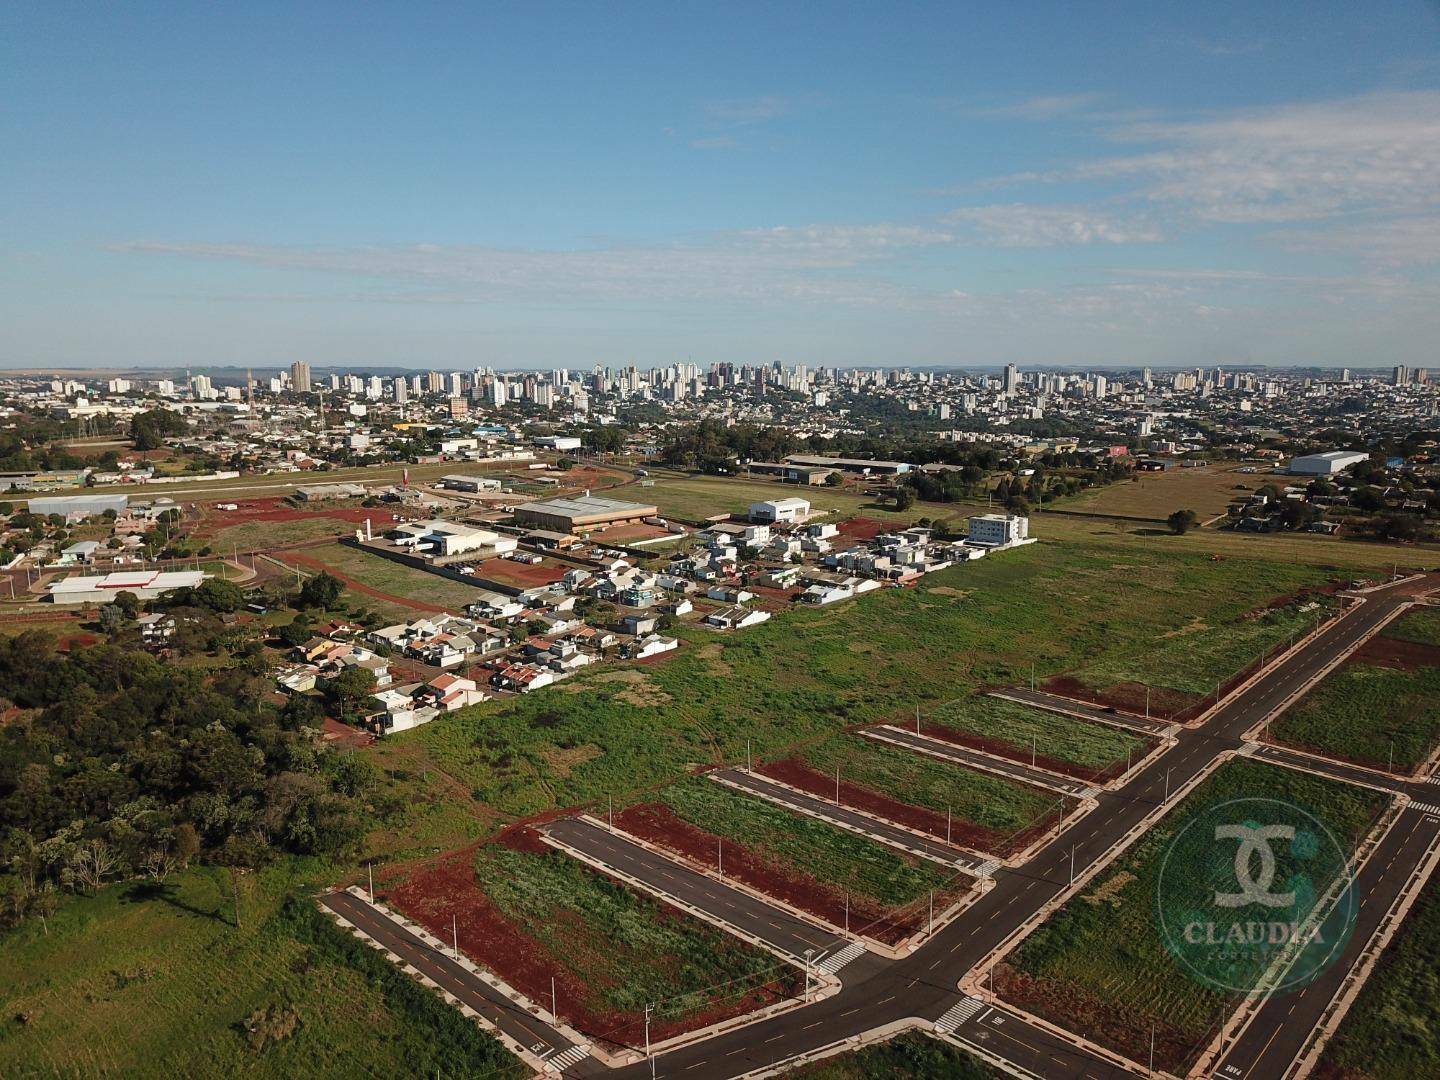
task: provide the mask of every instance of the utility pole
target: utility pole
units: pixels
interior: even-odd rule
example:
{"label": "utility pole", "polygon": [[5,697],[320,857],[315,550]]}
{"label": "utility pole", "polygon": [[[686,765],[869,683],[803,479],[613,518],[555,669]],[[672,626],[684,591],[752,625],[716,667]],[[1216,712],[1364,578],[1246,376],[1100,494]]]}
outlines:
{"label": "utility pole", "polygon": [[934,901],[934,890],[932,889],[929,894],[929,905],[928,928],[928,933],[933,935]]}
{"label": "utility pole", "polygon": [[1036,665],[1032,660],[1031,671],[1030,687],[1032,694],[1036,688]]}
{"label": "utility pole", "polygon": [[373,881],[373,863],[367,863],[367,869],[369,876],[369,891],[370,901],[372,905],[375,903],[375,897]]}
{"label": "utility pole", "polygon": [[1038,736],[1032,733],[1032,768],[1035,768],[1037,757],[1037,744]]}
{"label": "utility pole", "polygon": [[614,833],[613,816],[613,794],[607,796],[607,819],[609,830],[612,834]]}
{"label": "utility pole", "polygon": [[835,777],[835,800],[837,807],[841,805],[840,782],[840,767],[837,763]]}
{"label": "utility pole", "polygon": [[1075,854],[1076,850],[1075,845],[1072,844],[1070,855],[1070,879],[1069,883],[1073,888],[1075,873],[1074,867],[1075,865]]}
{"label": "utility pole", "polygon": [[915,731],[918,736],[921,732],[921,714],[919,705],[917,703],[915,711]]}
{"label": "utility pole", "polygon": [[1153,1076],[1154,1070],[1155,1037],[1156,1031],[1155,1025],[1152,1021],[1152,1027],[1149,1052],[1149,1071]]}
{"label": "utility pole", "polygon": [[552,974],[550,981],[551,985],[552,1007],[552,1016],[558,1023],[558,1001],[556,991],[556,980]]}
{"label": "utility pole", "polygon": [[723,880],[724,875],[723,864],[723,839],[717,837],[717,860],[718,876]]}
{"label": "utility pole", "polygon": [[848,890],[845,894],[844,917],[844,926],[847,937],[850,931],[849,920],[849,914],[850,900]]}
{"label": "utility pole", "polygon": [[458,923],[457,918],[452,912],[452,947],[454,959],[458,962],[460,957],[458,946]]}
{"label": "utility pole", "polygon": [[805,982],[804,1001],[808,1003],[810,999],[811,973],[811,963],[814,949],[807,949],[804,954],[805,964]]}
{"label": "utility pole", "polygon": [[1167,768],[1165,775],[1165,793],[1163,801],[1168,801],[1168,795],[1170,782],[1170,778],[1173,768]]}
{"label": "utility pole", "polygon": [[951,842],[952,808],[947,803],[946,830],[946,844],[952,843]]}
{"label": "utility pole", "polygon": [[[646,1057],[651,1058],[653,1062],[650,1039],[650,1019],[653,1006],[650,1002],[645,1005],[644,1020],[644,1029],[645,1049]],[[653,1064],[652,1065],[652,1075],[653,1073]]]}

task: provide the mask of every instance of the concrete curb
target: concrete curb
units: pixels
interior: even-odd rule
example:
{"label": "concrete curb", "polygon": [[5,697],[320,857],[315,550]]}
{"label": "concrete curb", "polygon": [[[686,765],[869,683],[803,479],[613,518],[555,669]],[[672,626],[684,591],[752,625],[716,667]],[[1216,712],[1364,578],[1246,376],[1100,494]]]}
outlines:
{"label": "concrete curb", "polygon": [[[1085,792],[1100,785],[1089,784],[1081,779],[954,743],[954,749],[968,755],[974,755],[986,761],[969,761],[946,753],[952,745],[933,737],[906,731],[896,725],[881,725],[880,727],[860,730],[861,735],[901,749],[934,757],[957,765],[982,771],[1009,781],[1043,789],[1066,797],[1078,799],[1083,797]],[[890,736],[891,731],[900,732],[910,737],[935,743],[934,748],[913,745]],[[1018,768],[1041,775],[1034,779],[1018,777],[1004,771],[1004,767]]]}

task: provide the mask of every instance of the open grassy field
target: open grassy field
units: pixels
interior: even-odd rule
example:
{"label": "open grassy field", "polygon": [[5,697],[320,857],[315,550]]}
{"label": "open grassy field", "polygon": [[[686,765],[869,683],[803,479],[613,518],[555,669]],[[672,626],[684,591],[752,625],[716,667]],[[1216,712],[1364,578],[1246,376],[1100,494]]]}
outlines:
{"label": "open grassy field", "polygon": [[[0,997],[7,1005],[0,1023],[0,1076],[172,1076],[199,1078],[398,1075],[518,1077],[527,1073],[496,1041],[323,916],[308,899],[282,901],[294,887],[331,877],[334,869],[288,860],[242,878],[241,928],[235,928],[232,883],[226,870],[198,868],[172,875],[164,884],[114,885],[93,896],[67,898],[49,923],[48,936],[37,920],[0,935]],[[270,1006],[292,1011],[298,1023],[292,1034],[258,1049],[251,1045],[242,1026],[247,1017]]]}
{"label": "open grassy field", "polygon": [[285,544],[328,537],[338,537],[353,534],[355,525],[321,514],[314,515],[291,521],[256,521],[224,527],[203,540],[216,551],[227,555],[233,550],[267,550]]}
{"label": "open grassy field", "polygon": [[954,875],[938,865],[913,858],[894,849],[819,820],[794,813],[727,788],[704,777],[695,777],[663,789],[656,800],[682,819],[718,837],[739,843],[785,874],[810,876],[838,890],[887,908],[909,904],[946,885]]}
{"label": "open grassy field", "polygon": [[1134,656],[1199,618],[1220,625],[1272,597],[1326,581],[1330,573],[1304,565],[1233,559],[1214,562],[1202,556],[1097,543],[1035,544],[929,576],[914,589],[882,590],[830,608],[795,610],[724,640],[698,630],[680,630],[687,642],[665,663],[644,666],[640,683],[615,683],[603,668],[582,674],[556,688],[463,710],[391,741],[421,746],[434,764],[466,785],[475,799],[503,814],[515,816],[628,793],[675,780],[690,764],[743,762],[748,744],[757,758],[773,757],[802,741],[862,722],[906,722],[917,705],[927,709],[987,685],[1028,681],[1033,660],[1041,677],[1108,656]]}
{"label": "open grassy field", "polygon": [[307,559],[319,562],[360,583],[393,595],[459,610],[475,600],[479,591],[477,587],[407,566],[338,543],[307,549],[303,553]]}
{"label": "open grassy field", "polygon": [[804,747],[797,756],[802,763],[828,778],[838,770],[841,780],[874,791],[897,802],[923,807],[942,815],[949,812],[956,823],[967,822],[1004,837],[1024,831],[1056,808],[1057,798],[1049,793],[994,775],[849,734],[844,734]]}
{"label": "open grassy field", "polygon": [[1193,509],[1203,521],[1224,512],[1231,502],[1252,492],[1272,479],[1266,476],[1238,473],[1233,466],[1207,466],[1191,468],[1177,468],[1161,473],[1136,473],[1133,479],[1090,489],[1056,503],[1062,509],[1163,520],[1172,512],[1182,509]]}
{"label": "open grassy field", "polygon": [[1320,609],[1306,609],[1310,605],[1290,604],[1275,609],[1229,613],[1219,618],[1196,615],[1188,623],[1128,654],[1113,653],[1077,669],[1073,677],[1097,691],[1129,683],[1175,693],[1166,697],[1167,703],[1181,695],[1198,700],[1214,695],[1219,686],[1265,655],[1312,630],[1329,604],[1326,600]]}
{"label": "open grassy field", "polygon": [[1440,647],[1440,608],[1426,607],[1414,607],[1385,626],[1381,632],[1381,636],[1390,639]]}
{"label": "open grassy field", "polygon": [[1150,745],[1149,741],[1128,731],[1055,713],[987,695],[969,695],[944,704],[922,716],[925,723],[964,736],[972,736],[986,748],[1021,761],[1049,759],[1098,773],[1142,756]]}
{"label": "open grassy field", "polygon": [[475,863],[477,884],[504,917],[570,977],[584,986],[583,1007],[596,1017],[635,1016],[654,1003],[658,1016],[675,1021],[708,1010],[739,988],[753,988],[780,977],[789,986],[796,972],[777,958],[699,920],[684,916],[639,892],[610,880],[563,853],[522,851],[494,843],[479,849]]}
{"label": "open grassy field", "polygon": [[1365,765],[1410,771],[1428,758],[1440,737],[1440,667],[1424,666],[1411,670],[1352,661],[1331,672],[1309,693],[1269,726],[1271,736],[1277,741]]}
{"label": "open grassy field", "polygon": [[[1197,528],[1182,536],[1171,535],[1164,526],[1122,521],[1110,522],[1073,516],[1040,512],[1031,517],[1031,535],[1069,542],[1104,541],[1134,549],[1283,562],[1350,569],[1355,575],[1383,579],[1395,568],[1440,568],[1440,544],[1396,544],[1327,537],[1318,534],[1298,533],[1255,534]],[[911,514],[922,515],[922,504],[916,504]]]}
{"label": "open grassy field", "polygon": [[903,1034],[887,1041],[799,1067],[786,1075],[805,1080],[940,1080],[992,1080],[1004,1074],[956,1046],[917,1031]]}
{"label": "open grassy field", "polygon": [[[1173,1069],[1190,1062],[1235,1003],[1235,995],[1217,990],[1195,979],[1163,943],[1155,914],[1158,877],[1166,849],[1188,821],[1209,807],[1235,798],[1265,798],[1304,808],[1324,823],[1340,844],[1355,845],[1386,802],[1381,793],[1238,757],[1220,767],[1081,893],[1054,914],[1011,955],[1001,995],[1051,1020],[1144,1062],[1153,1026],[1157,1033],[1156,1065]],[[1288,849],[1276,852],[1278,880],[1287,881],[1298,865]],[[1337,855],[1315,870],[1321,891],[1341,866]]]}
{"label": "open grassy field", "polygon": [[1432,876],[1335,1034],[1325,1049],[1316,1076],[1326,1079],[1410,1080],[1440,1075],[1440,980],[1440,876]]}
{"label": "open grassy field", "polygon": [[827,520],[861,516],[909,524],[921,517],[963,523],[964,518],[977,511],[974,505],[918,503],[910,510],[898,514],[891,506],[851,489],[834,489],[822,486],[808,487],[749,478],[732,478],[666,473],[655,473],[651,487],[643,487],[638,483],[613,489],[607,494],[613,497],[656,505],[662,514],[691,519],[698,519],[721,513],[746,513],[752,502],[799,496],[810,502],[817,516],[833,510]]}

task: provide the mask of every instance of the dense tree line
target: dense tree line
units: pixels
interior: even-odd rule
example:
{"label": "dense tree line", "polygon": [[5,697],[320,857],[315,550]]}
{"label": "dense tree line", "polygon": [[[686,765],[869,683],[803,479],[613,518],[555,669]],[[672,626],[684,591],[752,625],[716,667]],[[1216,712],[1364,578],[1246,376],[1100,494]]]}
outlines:
{"label": "dense tree line", "polygon": [[0,685],[23,712],[0,729],[0,890],[7,919],[45,913],[60,889],[93,890],[107,881],[145,875],[157,878],[197,857],[235,866],[258,866],[276,851],[339,857],[353,851],[363,834],[362,800],[374,785],[374,766],[362,758],[338,755],[315,742],[320,708],[308,698],[295,698],[282,710],[270,704],[267,665],[257,649],[235,658],[234,666],[209,675],[107,642],[58,656],[48,635],[33,630],[0,641]]}
{"label": "dense tree line", "polygon": [[164,408],[155,408],[135,415],[131,421],[130,434],[135,450],[144,451],[159,449],[164,446],[165,437],[181,434],[187,430],[186,422],[178,413]]}

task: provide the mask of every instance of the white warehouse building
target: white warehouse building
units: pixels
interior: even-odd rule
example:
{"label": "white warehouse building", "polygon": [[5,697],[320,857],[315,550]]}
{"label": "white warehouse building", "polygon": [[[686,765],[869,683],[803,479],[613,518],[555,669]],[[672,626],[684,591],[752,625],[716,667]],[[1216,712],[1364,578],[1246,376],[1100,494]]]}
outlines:
{"label": "white warehouse building", "polygon": [[803,521],[810,514],[811,504],[805,499],[790,497],[777,500],[752,503],[749,508],[749,521],[759,524],[794,523]]}
{"label": "white warehouse building", "polygon": [[1337,475],[1345,469],[1369,459],[1369,455],[1363,452],[1338,450],[1293,458],[1289,463],[1288,472],[1295,475],[1328,476]]}

